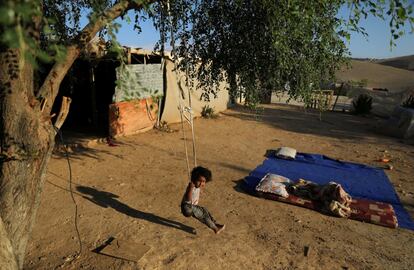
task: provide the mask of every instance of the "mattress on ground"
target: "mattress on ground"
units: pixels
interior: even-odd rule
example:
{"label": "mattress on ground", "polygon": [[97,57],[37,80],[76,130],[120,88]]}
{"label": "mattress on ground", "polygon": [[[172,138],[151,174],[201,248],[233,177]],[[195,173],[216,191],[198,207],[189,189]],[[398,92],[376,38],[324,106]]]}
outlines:
{"label": "mattress on ground", "polygon": [[392,205],[397,218],[399,227],[414,230],[414,223],[408,212],[404,209],[394,188],[384,171],[380,169],[361,164],[341,161],[317,154],[297,153],[295,160],[287,160],[281,159],[268,155],[264,162],[251,172],[246,178],[245,189],[250,192],[254,192],[256,186],[267,173],[271,173],[281,175],[295,181],[301,178],[323,185],[333,181],[341,185],[344,189],[352,198],[363,199],[385,203]]}
{"label": "mattress on ground", "polygon": [[[350,205],[352,212],[349,218],[355,220],[375,224],[392,228],[398,227],[397,219],[392,205],[384,203],[363,199],[353,199]],[[292,204],[315,210],[319,209],[318,203],[289,194],[287,198],[270,193],[256,192],[257,196],[268,199]]]}

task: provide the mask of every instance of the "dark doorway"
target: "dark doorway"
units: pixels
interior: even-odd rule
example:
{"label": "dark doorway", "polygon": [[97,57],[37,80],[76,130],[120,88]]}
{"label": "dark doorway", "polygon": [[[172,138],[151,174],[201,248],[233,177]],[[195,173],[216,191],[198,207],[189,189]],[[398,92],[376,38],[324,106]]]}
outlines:
{"label": "dark doorway", "polygon": [[74,64],[63,81],[58,94],[57,101],[54,105],[53,112],[57,114],[59,112],[62,96],[69,96],[72,100],[70,110],[66,120],[62,128],[63,132],[69,132],[80,133],[88,135],[104,136],[108,136],[108,109],[114,95],[116,78],[115,68],[119,65],[118,61],[105,60],[93,61],[89,61],[78,59]]}

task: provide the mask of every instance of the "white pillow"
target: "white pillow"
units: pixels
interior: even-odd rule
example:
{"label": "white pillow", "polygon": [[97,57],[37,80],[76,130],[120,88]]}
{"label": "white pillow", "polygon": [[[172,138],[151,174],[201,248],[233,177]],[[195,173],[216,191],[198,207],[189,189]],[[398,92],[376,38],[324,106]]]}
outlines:
{"label": "white pillow", "polygon": [[289,179],[283,176],[269,173],[264,176],[256,187],[256,191],[264,192],[267,193],[271,193],[282,197],[287,198],[289,195],[286,189],[286,185],[290,184],[291,182]]}
{"label": "white pillow", "polygon": [[275,154],[278,157],[284,159],[295,159],[297,151],[295,149],[288,147],[280,147]]}

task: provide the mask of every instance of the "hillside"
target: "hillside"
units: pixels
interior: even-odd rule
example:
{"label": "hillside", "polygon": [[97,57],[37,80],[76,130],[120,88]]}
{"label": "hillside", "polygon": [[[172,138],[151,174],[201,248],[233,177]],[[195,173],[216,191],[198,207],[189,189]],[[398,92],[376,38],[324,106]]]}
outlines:
{"label": "hillside", "polygon": [[393,92],[397,92],[405,90],[414,89],[414,71],[403,70],[403,69],[393,67],[382,64],[355,60],[351,60],[351,68],[349,69],[344,68],[344,69],[336,73],[337,80],[342,81],[356,81],[367,80],[368,84],[367,87],[372,88],[386,88]]}
{"label": "hillside", "polygon": [[397,68],[409,70],[414,71],[414,55],[411,55],[407,56],[400,57],[385,59],[377,60],[376,63]]}

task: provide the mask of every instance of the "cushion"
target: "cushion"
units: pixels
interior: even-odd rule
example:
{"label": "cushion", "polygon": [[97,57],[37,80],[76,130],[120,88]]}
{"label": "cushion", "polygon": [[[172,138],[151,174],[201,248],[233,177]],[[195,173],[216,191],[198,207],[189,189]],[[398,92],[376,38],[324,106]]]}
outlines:
{"label": "cushion", "polygon": [[280,147],[276,152],[276,157],[284,159],[295,159],[297,151],[295,149],[288,147]]}
{"label": "cushion", "polygon": [[289,179],[283,176],[269,173],[264,176],[256,187],[256,191],[274,194],[282,197],[287,198],[289,195],[286,189],[286,185],[288,185],[292,182]]}

